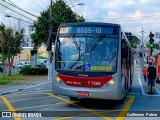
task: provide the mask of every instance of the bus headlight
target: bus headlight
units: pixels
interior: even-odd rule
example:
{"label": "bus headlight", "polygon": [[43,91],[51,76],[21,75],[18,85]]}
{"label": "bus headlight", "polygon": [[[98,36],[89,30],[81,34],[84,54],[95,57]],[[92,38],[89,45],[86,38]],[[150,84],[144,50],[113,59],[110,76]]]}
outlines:
{"label": "bus headlight", "polygon": [[57,76],[56,77],[56,81],[59,82],[60,82],[61,79]]}
{"label": "bus headlight", "polygon": [[116,79],[113,78],[109,81],[110,85],[114,85],[114,80]]}

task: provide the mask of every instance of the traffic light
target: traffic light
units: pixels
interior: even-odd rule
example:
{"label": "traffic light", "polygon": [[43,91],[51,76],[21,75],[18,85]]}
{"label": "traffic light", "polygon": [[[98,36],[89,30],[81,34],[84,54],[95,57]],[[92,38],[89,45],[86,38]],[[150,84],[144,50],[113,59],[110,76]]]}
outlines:
{"label": "traffic light", "polygon": [[155,47],[154,46],[153,42],[154,44],[154,38],[153,40],[154,34],[153,35],[151,31],[149,35],[150,38],[149,43],[150,41],[149,47],[151,48]]}

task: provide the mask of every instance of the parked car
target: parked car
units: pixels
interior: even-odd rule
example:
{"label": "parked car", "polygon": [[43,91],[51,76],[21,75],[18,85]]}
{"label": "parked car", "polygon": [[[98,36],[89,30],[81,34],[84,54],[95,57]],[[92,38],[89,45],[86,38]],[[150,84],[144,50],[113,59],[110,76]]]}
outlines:
{"label": "parked car", "polygon": [[42,67],[47,67],[47,65],[48,59],[37,59],[37,66]]}
{"label": "parked car", "polygon": [[14,64],[13,67],[16,68],[23,68],[24,66],[24,64],[18,62]]}
{"label": "parked car", "polygon": [[20,61],[16,63],[12,66],[14,67],[19,68],[21,68],[25,66],[30,65],[28,61],[28,63],[25,61]]}

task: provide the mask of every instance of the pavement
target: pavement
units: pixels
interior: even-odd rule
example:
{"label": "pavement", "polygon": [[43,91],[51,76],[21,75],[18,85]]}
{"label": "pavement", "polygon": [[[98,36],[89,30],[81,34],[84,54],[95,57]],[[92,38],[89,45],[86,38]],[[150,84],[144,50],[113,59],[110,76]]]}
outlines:
{"label": "pavement", "polygon": [[36,79],[29,80],[19,81],[15,83],[11,83],[6,85],[0,85],[0,95],[9,94],[10,93],[17,92],[23,90],[32,88],[46,84],[50,83],[50,81],[48,81],[48,77],[46,76],[44,77],[43,75],[42,78],[39,78],[39,77]]}

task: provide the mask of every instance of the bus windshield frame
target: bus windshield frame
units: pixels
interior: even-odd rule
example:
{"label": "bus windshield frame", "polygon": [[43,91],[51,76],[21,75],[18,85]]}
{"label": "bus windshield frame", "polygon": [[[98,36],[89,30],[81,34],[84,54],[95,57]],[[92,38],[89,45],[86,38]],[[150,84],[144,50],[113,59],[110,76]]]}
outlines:
{"label": "bus windshield frame", "polygon": [[[89,76],[102,76],[109,75],[113,74],[117,72],[117,58],[119,39],[119,35],[117,31],[117,34],[104,34],[104,32],[100,33],[74,33],[69,32],[61,34],[60,33],[57,35],[55,55],[55,70],[64,74],[70,74],[71,70],[76,76],[79,74],[89,74]],[[91,28],[96,28],[95,26]],[[118,26],[117,29],[118,31]]]}

